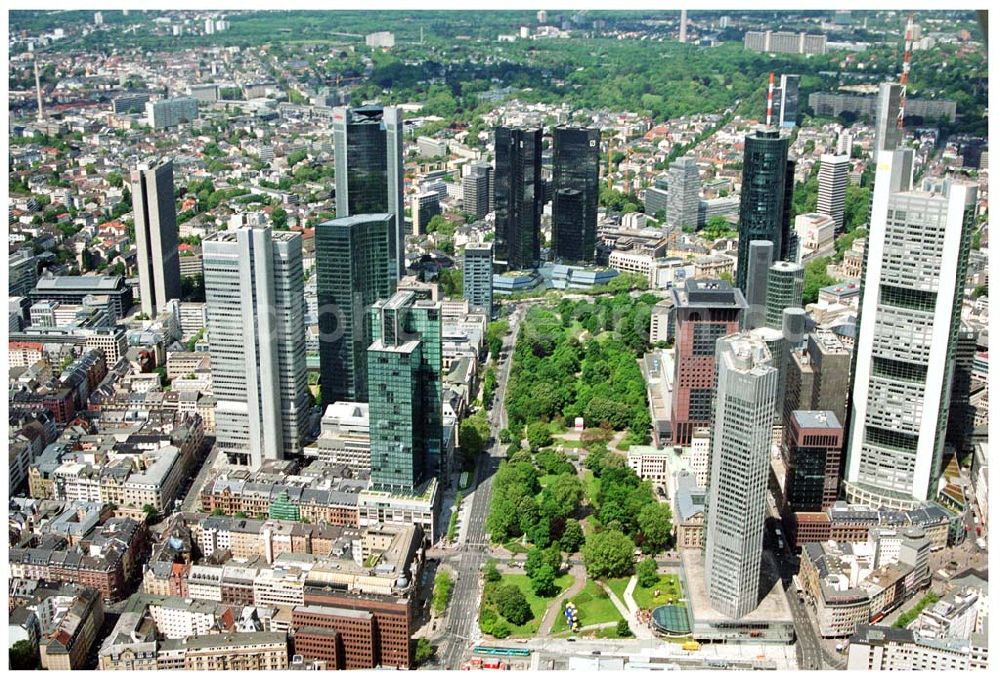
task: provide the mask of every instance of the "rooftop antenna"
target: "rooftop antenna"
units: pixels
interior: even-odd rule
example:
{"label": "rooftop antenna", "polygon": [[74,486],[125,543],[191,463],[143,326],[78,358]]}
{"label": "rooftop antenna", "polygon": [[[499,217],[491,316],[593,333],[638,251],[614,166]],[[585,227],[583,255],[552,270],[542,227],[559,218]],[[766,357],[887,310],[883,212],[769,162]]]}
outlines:
{"label": "rooftop antenna", "polygon": [[775,80],[773,71],[769,76],[768,92],[767,97],[766,126],[770,127],[772,122],[773,108],[773,104],[774,84]]}
{"label": "rooftop antenna", "polygon": [[908,77],[910,69],[910,59],[914,24],[913,21],[913,13],[911,13],[908,18],[905,31],[903,60],[902,65],[902,70],[900,78],[901,91],[900,96],[900,102],[897,125],[900,130],[904,128],[905,107],[907,94]]}

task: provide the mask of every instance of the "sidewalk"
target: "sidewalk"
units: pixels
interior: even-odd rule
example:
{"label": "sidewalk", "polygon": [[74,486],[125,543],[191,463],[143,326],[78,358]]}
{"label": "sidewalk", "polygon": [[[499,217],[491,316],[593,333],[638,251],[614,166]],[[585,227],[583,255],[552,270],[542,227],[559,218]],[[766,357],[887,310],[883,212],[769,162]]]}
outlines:
{"label": "sidewalk", "polygon": [[[641,639],[650,639],[654,638],[654,633],[644,624],[640,624],[636,616],[637,608],[632,612],[622,603],[611,589],[605,583],[599,582],[601,586],[623,618],[627,620],[629,626],[636,638]],[[633,575],[626,589],[627,600],[631,599],[631,595],[637,581],[637,577]],[[635,604],[634,599],[631,604]]]}
{"label": "sidewalk", "polygon": [[563,593],[555,598],[544,615],[538,630],[538,636],[548,636],[557,619],[562,613],[560,607],[563,599],[570,600],[582,591],[586,584],[586,575],[583,566],[579,565],[573,565],[569,572],[574,578],[574,583]]}

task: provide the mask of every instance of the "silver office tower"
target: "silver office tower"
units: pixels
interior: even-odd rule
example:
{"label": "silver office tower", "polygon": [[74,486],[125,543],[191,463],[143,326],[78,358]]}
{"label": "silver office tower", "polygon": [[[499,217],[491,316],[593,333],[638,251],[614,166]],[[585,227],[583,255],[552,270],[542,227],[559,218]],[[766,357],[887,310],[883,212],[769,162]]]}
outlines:
{"label": "silver office tower", "polygon": [[258,468],[267,460],[280,459],[301,453],[311,399],[307,391],[305,364],[304,302],[301,235],[290,232],[271,232],[271,228],[252,227],[219,233],[203,243],[207,320],[216,406],[216,427],[218,444],[231,460]]}
{"label": "silver office tower", "polygon": [[698,213],[700,198],[700,181],[697,163],[693,157],[686,156],[678,159],[671,163],[667,175],[667,204],[665,214],[665,222],[667,228],[678,230],[686,227],[693,230],[698,224]]}
{"label": "silver office tower", "polygon": [[712,448],[705,541],[706,551],[706,586],[712,608],[731,618],[741,618],[757,608],[763,545],[770,451],[776,402],[778,371],[771,363],[771,355],[764,341],[749,334],[739,333],[720,338],[716,345],[716,392],[711,430]]}
{"label": "silver office tower", "polygon": [[977,188],[971,185],[945,181],[942,193],[912,191],[907,175],[912,164],[912,149],[880,153],[878,157],[858,324],[851,393],[845,491],[849,501],[905,509],[936,496],[946,430],[965,275],[975,215]]}
{"label": "silver office tower", "polygon": [[850,157],[846,155],[840,155],[822,154],[818,176],[818,187],[817,212],[831,216],[834,221],[834,228],[837,233],[844,229],[844,216],[847,190],[850,168]]}
{"label": "silver office tower", "polygon": [[492,280],[493,242],[488,242],[467,244],[464,251],[463,284],[464,297],[468,300],[470,305],[492,316],[493,302]]}
{"label": "silver office tower", "polygon": [[174,195],[172,161],[166,160],[155,165],[141,163],[131,171],[131,189],[136,239],[137,261],[142,312],[150,318],[155,318],[158,312],[166,307],[168,300],[181,298],[180,271],[177,244],[178,233]]}
{"label": "silver office tower", "polygon": [[404,166],[403,161],[404,131],[401,111],[395,107],[367,106],[358,108],[338,107],[334,109],[334,139],[336,206],[338,218],[364,214],[390,213],[393,217],[394,229],[390,233],[389,276],[395,282],[405,274],[405,238],[403,193],[404,187]]}

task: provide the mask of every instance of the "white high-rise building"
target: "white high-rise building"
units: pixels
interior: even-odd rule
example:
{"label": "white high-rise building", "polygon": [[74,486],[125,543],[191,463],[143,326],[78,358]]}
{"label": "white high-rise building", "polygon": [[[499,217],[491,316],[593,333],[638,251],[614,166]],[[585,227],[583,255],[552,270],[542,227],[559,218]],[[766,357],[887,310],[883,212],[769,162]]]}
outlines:
{"label": "white high-rise building", "polygon": [[305,366],[304,303],[301,235],[291,232],[272,232],[269,227],[249,227],[220,233],[202,243],[213,384],[216,398],[216,427],[219,446],[234,460],[259,468],[264,461],[300,453],[311,399],[307,391]]}
{"label": "white high-rise building", "polygon": [[716,344],[716,393],[711,431],[712,446],[705,541],[706,586],[712,608],[731,618],[741,618],[757,608],[764,533],[770,452],[779,372],[764,341],[748,333],[738,333],[720,338]]}
{"label": "white high-rise building", "polygon": [[972,185],[946,181],[940,193],[911,191],[912,150],[879,153],[877,166],[856,343],[846,470],[846,491],[849,502],[905,509],[936,496],[947,422],[965,276],[978,190]]}
{"label": "white high-rise building", "polygon": [[844,216],[846,196],[850,167],[850,158],[845,155],[822,154],[818,176],[818,189],[817,212],[833,217],[835,232],[844,229]]}
{"label": "white high-rise building", "polygon": [[700,197],[700,180],[697,162],[693,157],[686,156],[677,159],[670,165],[667,175],[667,204],[665,214],[665,223],[668,228],[679,230],[684,227],[695,228],[698,223],[698,213]]}

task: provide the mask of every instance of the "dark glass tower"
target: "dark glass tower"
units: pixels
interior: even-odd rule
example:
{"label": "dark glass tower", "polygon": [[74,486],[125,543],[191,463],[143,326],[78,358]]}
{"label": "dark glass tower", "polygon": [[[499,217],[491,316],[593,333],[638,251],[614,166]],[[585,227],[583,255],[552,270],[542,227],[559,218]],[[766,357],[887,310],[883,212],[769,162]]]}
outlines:
{"label": "dark glass tower", "polygon": [[316,227],[315,243],[320,340],[319,345],[322,401],[324,405],[337,401],[368,402],[366,352],[370,338],[367,309],[378,300],[387,298],[394,292],[396,279],[390,276],[385,265],[389,258],[390,236],[395,224],[393,215],[383,213],[358,215],[331,220]]}
{"label": "dark glass tower", "polygon": [[500,126],[495,129],[496,168],[495,172],[496,258],[505,270],[519,270],[536,268],[540,259],[540,237],[541,217],[543,204],[541,171],[542,129],[521,129]]}
{"label": "dark glass tower", "polygon": [[745,292],[749,263],[749,245],[752,240],[769,240],[774,246],[772,257],[776,260],[794,260],[794,254],[789,252],[793,246],[790,227],[790,210],[791,188],[786,187],[793,176],[789,171],[788,151],[789,139],[780,137],[777,129],[761,127],[745,138],[745,144],[739,217],[739,244],[737,270],[735,285]]}
{"label": "dark glass tower", "polygon": [[593,262],[596,236],[599,166],[600,132],[597,128],[584,128],[560,126],[553,129],[553,253],[556,258],[572,262]]}
{"label": "dark glass tower", "polygon": [[390,233],[388,268],[391,276],[397,280],[405,271],[404,255],[405,249],[403,195],[404,179],[403,156],[403,122],[399,109],[392,107],[366,106],[352,109],[337,107],[334,112],[334,139],[336,206],[338,218],[362,214],[388,213],[393,216],[393,229]]}

